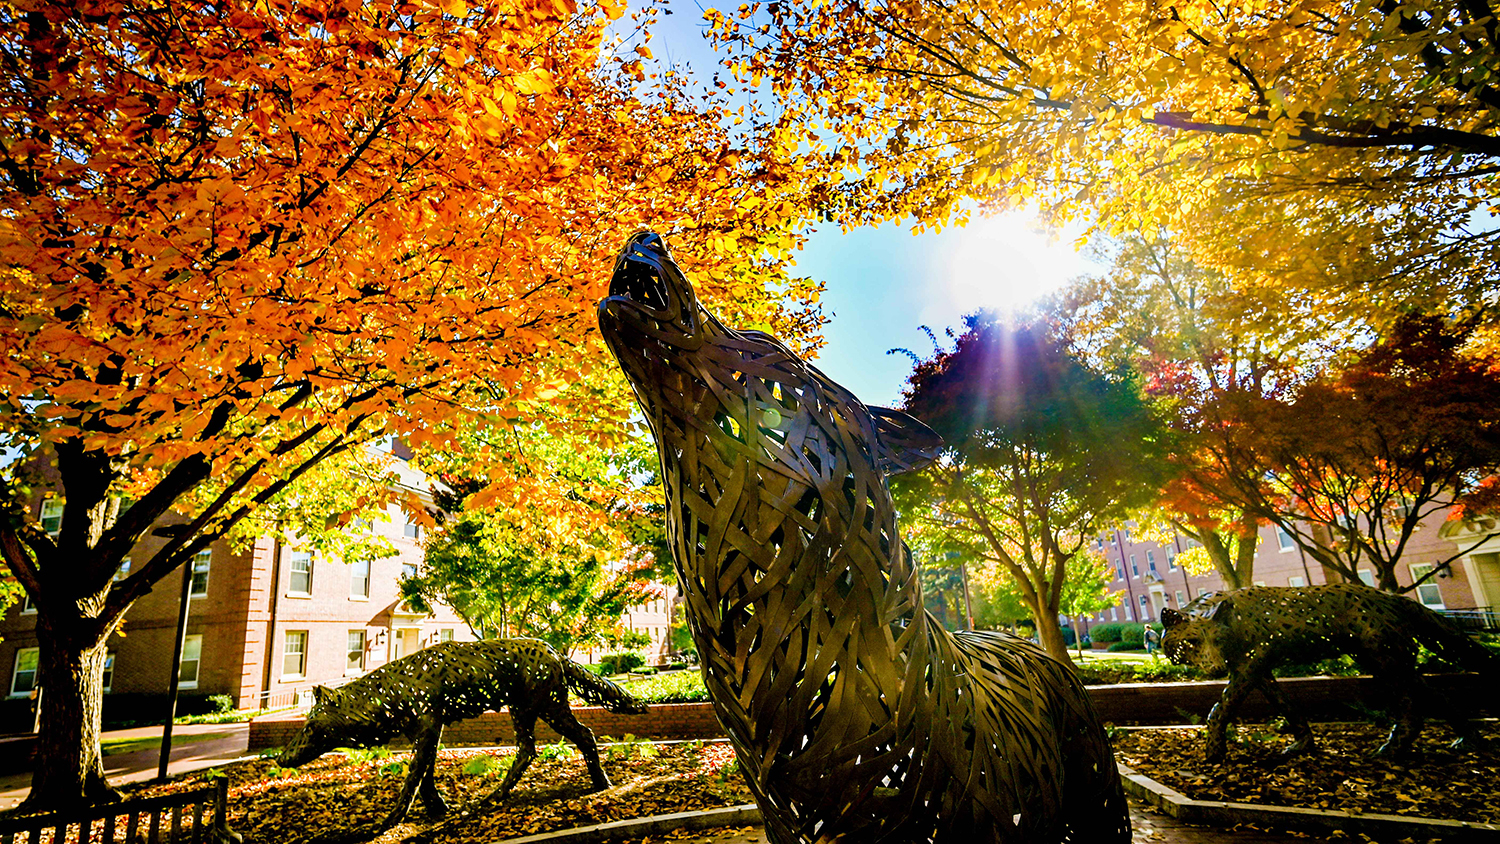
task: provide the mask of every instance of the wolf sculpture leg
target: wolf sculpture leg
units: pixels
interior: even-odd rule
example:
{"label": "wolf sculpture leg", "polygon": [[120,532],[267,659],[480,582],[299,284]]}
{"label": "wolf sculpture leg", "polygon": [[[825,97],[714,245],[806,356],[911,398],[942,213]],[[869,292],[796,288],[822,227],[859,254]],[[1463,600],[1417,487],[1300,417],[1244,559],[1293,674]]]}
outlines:
{"label": "wolf sculpture leg", "polygon": [[591,730],[576,719],[566,701],[552,700],[540,717],[560,734],[578,747],[584,758],[591,777],[593,790],[598,791],[611,787],[611,783],[600,762],[595,738]]}
{"label": "wolf sculpture leg", "polygon": [[1221,760],[1225,755],[1227,725],[1233,720],[1238,709],[1255,684],[1239,675],[1231,675],[1220,699],[1210,711],[1205,728],[1205,759],[1212,762]]}
{"label": "wolf sculpture leg", "polygon": [[512,705],[511,712],[518,748],[517,753],[508,772],[501,785],[487,799],[504,800],[536,757],[534,728],[537,715],[529,709],[518,709]]}
{"label": "wolf sculpture leg", "polygon": [[1288,730],[1294,738],[1294,742],[1281,753],[1284,758],[1314,750],[1316,746],[1315,738],[1308,723],[1295,708],[1291,706],[1280,686],[1273,676],[1267,676],[1259,683],[1259,688],[1275,710],[1285,718]]}
{"label": "wolf sculpture leg", "polygon": [[424,805],[435,817],[444,814],[447,808],[433,781],[437,749],[443,728],[441,721],[430,714],[421,719],[412,738],[414,748],[408,773],[391,812],[382,823],[381,828],[385,829],[402,822],[407,815],[419,789],[423,792]]}

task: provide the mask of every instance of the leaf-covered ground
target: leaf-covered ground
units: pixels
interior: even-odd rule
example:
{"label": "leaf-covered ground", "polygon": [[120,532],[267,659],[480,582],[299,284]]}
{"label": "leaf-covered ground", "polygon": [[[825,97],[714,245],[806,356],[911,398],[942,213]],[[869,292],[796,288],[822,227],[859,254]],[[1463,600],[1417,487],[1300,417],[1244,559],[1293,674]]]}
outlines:
{"label": "leaf-covered ground", "polygon": [[1239,725],[1222,764],[1212,765],[1203,762],[1201,730],[1184,728],[1122,730],[1113,737],[1117,757],[1132,768],[1195,799],[1417,816],[1500,823],[1500,726],[1491,720],[1480,725],[1485,741],[1478,751],[1456,751],[1447,746],[1455,737],[1446,724],[1428,723],[1422,732],[1415,752],[1407,759],[1392,761],[1372,755],[1384,739],[1384,732],[1369,724],[1314,724],[1319,750],[1284,760],[1278,754],[1292,742],[1269,725]]}
{"label": "leaf-covered ground", "polygon": [[[478,803],[500,784],[514,751],[442,750],[439,756],[436,779],[450,806],[448,817],[436,823],[425,815],[419,798],[408,821],[373,840],[387,844],[404,841],[487,844],[513,837],[635,817],[742,804],[753,800],[734,764],[734,753],[726,742],[661,745],[639,742],[601,748],[601,758],[614,786],[602,792],[588,793],[589,779],[581,757],[571,746],[546,746],[505,802]],[[269,760],[245,762],[215,770],[230,778],[230,826],[245,836],[246,844],[309,844],[338,841],[350,831],[375,825],[390,811],[402,783],[409,753],[332,752],[299,769],[279,769]],[[127,790],[129,797],[156,794],[199,786],[206,772],[162,785]]]}

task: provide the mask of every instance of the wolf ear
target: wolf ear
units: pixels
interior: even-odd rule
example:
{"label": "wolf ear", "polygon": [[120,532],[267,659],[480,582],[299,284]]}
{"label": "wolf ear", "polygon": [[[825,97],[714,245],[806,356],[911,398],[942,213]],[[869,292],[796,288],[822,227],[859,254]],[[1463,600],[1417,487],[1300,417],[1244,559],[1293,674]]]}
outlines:
{"label": "wolf ear", "polygon": [[1163,609],[1160,616],[1160,622],[1165,629],[1169,629],[1179,624],[1185,623],[1187,620],[1183,614],[1176,610],[1168,607]]}
{"label": "wolf ear", "polygon": [[875,458],[879,467],[886,477],[924,469],[936,460],[943,445],[942,438],[922,422],[903,412],[881,407],[869,407],[877,437]]}
{"label": "wolf ear", "polygon": [[1222,624],[1227,624],[1231,622],[1233,618],[1234,612],[1233,606],[1230,600],[1226,597],[1219,600],[1212,604],[1202,616],[1204,619],[1217,621]]}
{"label": "wolf ear", "polygon": [[321,685],[315,685],[312,690],[315,705],[320,705],[333,698],[334,693],[332,689]]}

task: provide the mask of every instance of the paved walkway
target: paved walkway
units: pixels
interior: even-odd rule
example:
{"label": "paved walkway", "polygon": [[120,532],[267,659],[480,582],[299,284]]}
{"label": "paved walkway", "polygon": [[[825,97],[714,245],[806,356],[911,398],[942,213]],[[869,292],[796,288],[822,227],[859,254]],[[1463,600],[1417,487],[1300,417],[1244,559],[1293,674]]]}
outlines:
{"label": "paved walkway", "polygon": [[[226,764],[248,755],[248,723],[175,725],[173,729],[173,747],[168,772],[173,775]],[[159,762],[159,745],[162,727],[154,726],[104,732],[101,739],[107,754],[104,759],[106,774],[113,785],[155,778]],[[27,772],[0,777],[0,810],[11,809],[20,803],[29,792],[31,774]],[[121,752],[110,753],[111,745]]]}
{"label": "paved walkway", "polygon": [[[1313,842],[1347,842],[1355,839],[1351,836],[1329,837],[1313,834],[1280,832],[1252,829],[1227,830],[1183,825],[1132,799],[1130,803],[1134,844],[1309,844]],[[748,828],[712,830],[697,835],[684,837],[668,836],[633,841],[628,844],[700,844],[767,844],[768,840],[762,826]]]}

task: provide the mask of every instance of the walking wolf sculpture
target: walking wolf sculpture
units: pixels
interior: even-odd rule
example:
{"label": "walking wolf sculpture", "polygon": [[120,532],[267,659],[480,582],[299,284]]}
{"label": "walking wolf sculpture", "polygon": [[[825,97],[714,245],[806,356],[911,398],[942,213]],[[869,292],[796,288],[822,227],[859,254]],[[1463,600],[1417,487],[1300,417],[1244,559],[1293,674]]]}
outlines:
{"label": "walking wolf sculpture", "polygon": [[729,330],[701,307],[659,236],[642,232],[626,244],[600,312],[602,333],[629,379],[657,442],[666,492],[669,538],[710,697],[761,807],[772,844],[959,842],[1129,841],[1127,809],[1106,735],[1072,669],[1024,640],[1000,634],[946,632],[925,613],[912,559],[897,533],[887,476],[928,466],[942,444],[934,433],[904,413],[867,407],[766,333]]}
{"label": "walking wolf sculpture", "polygon": [[[1418,641],[1448,661],[1480,668],[1499,677],[1497,659],[1438,614],[1407,598],[1354,583],[1307,587],[1249,587],[1200,598],[1188,605],[1185,614],[1168,608],[1162,611],[1163,651],[1173,663],[1196,666],[1211,676],[1229,675],[1228,684],[1207,719],[1205,754],[1211,761],[1224,757],[1226,726],[1248,694],[1257,687],[1286,720],[1295,740],[1285,753],[1290,754],[1312,749],[1315,741],[1306,721],[1288,704],[1271,671],[1284,662],[1308,663],[1342,654],[1352,655],[1363,670],[1372,674],[1378,688],[1391,697],[1393,726],[1378,754],[1403,754],[1411,748],[1422,722],[1413,705],[1412,693],[1423,685],[1416,663]],[[1459,737],[1456,747],[1474,742],[1474,731],[1459,708],[1450,705],[1444,711]]]}
{"label": "walking wolf sculpture", "polygon": [[315,703],[303,727],[277,759],[279,766],[300,766],[337,747],[364,747],[383,744],[402,734],[414,744],[413,758],[402,790],[383,827],[394,825],[406,816],[418,790],[430,815],[444,815],[447,807],[433,780],[436,754],[444,725],[509,706],[519,751],[495,796],[504,799],[536,756],[534,726],[538,717],[576,745],[583,754],[595,791],[611,785],[601,765],[592,732],[574,717],[568,705],[568,687],[590,702],[616,712],[644,713],[648,707],[615,684],[559,655],[544,641],[529,639],[498,639],[467,643],[445,642],[396,660],[338,689],[315,687]]}

